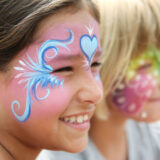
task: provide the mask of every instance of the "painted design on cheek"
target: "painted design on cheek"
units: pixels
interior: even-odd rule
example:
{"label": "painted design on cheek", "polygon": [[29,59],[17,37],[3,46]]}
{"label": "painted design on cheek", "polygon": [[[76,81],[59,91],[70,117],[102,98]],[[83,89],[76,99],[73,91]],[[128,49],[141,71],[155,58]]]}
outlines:
{"label": "painted design on cheek", "polygon": [[160,55],[159,51],[155,48],[151,48],[144,53],[143,53],[139,56],[135,58],[131,61],[127,70],[127,75],[126,73],[124,84],[120,84],[119,86],[113,94],[112,96],[112,100],[116,107],[126,114],[133,115],[139,112],[143,107],[147,101],[151,96],[154,89],[157,85],[158,82],[159,84],[160,72]]}
{"label": "painted design on cheek", "polygon": [[82,36],[81,35],[80,42],[80,47],[83,53],[87,59],[88,61],[88,65],[91,65],[92,60],[94,55],[96,52],[96,50],[98,46],[98,41],[96,35],[93,35],[93,28],[89,27],[90,28],[86,27],[89,33],[89,35],[85,34]]}
{"label": "painted design on cheek", "polygon": [[143,107],[152,93],[154,86],[152,82],[153,81],[153,77],[149,75],[143,74],[138,74],[136,77],[127,84],[125,86],[122,82],[119,86],[115,91],[112,96],[112,101],[116,108],[117,108],[122,112],[128,115],[134,115],[138,113]]}
{"label": "painted design on cheek", "polygon": [[[73,32],[69,29],[66,30],[70,33],[68,34],[70,34],[68,39],[64,40],[48,40],[44,42],[40,48],[38,55],[38,63],[34,62],[27,54],[28,60],[19,60],[19,65],[20,63],[21,67],[14,67],[14,69],[22,73],[17,74],[15,78],[23,78],[17,84],[26,83],[27,92],[26,99],[26,105],[25,110],[22,116],[18,115],[15,111],[14,107],[17,105],[19,109],[20,107],[20,102],[16,100],[12,102],[11,107],[13,113],[17,120],[21,122],[25,122],[29,118],[31,111],[32,96],[34,96],[37,101],[46,99],[49,96],[50,92],[49,85],[52,89],[55,85],[55,87],[62,86],[65,80],[61,80],[53,74],[50,74],[55,70],[49,65],[47,65],[45,58],[51,59],[55,58],[58,54],[59,47],[63,47],[69,50],[70,49],[66,46],[73,42],[74,38]],[[47,92],[45,96],[43,97],[38,97],[37,93],[37,89],[39,85],[42,88],[47,88]],[[54,56],[49,56],[45,53],[52,48],[54,54],[52,55]]]}

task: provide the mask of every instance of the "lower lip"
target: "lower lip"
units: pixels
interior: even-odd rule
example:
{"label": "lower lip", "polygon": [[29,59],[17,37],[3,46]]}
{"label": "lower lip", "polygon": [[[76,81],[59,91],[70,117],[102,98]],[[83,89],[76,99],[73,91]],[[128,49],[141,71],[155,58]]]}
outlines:
{"label": "lower lip", "polygon": [[72,123],[61,121],[64,123],[69,126],[78,130],[81,131],[89,130],[90,126],[90,121],[87,121],[83,123]]}

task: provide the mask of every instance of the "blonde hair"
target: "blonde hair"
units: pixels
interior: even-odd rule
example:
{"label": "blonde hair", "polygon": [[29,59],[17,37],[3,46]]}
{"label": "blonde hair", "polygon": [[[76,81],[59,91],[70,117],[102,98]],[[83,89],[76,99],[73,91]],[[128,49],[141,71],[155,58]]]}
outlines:
{"label": "blonde hair", "polygon": [[104,98],[98,108],[97,113],[98,117],[106,117],[106,112],[103,111],[106,109],[106,98],[108,93],[111,92],[122,79],[124,76],[126,69],[131,58],[137,54],[144,51],[150,46],[154,46],[159,47],[160,31],[160,0],[93,0],[98,6],[100,13],[100,24],[101,42],[103,50],[103,55],[102,57],[103,65],[101,69],[101,76],[104,87]]}

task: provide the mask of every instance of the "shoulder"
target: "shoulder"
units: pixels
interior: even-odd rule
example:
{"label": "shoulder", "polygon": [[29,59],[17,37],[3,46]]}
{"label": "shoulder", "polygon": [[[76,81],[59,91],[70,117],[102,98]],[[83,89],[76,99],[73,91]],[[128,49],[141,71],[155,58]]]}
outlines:
{"label": "shoulder", "polygon": [[90,160],[105,160],[105,159],[98,149],[97,148],[93,141],[89,138],[89,140],[87,148],[82,152],[81,153],[85,159]]}
{"label": "shoulder", "polygon": [[55,151],[47,150],[43,150],[39,155],[36,160],[82,160],[84,159],[82,154],[80,153],[72,153],[61,151]]}
{"label": "shoulder", "polygon": [[146,136],[150,136],[151,134],[151,130],[149,126],[149,124],[142,122],[137,122],[133,120],[128,120],[126,126],[126,131],[129,136],[130,136],[134,135],[135,136],[133,137],[138,136],[137,138],[141,136],[144,136],[142,137]]}
{"label": "shoulder", "polygon": [[160,150],[158,146],[151,128],[150,124],[149,124],[142,122],[137,122],[132,120],[128,120],[126,127],[126,131],[128,143],[128,147],[129,155],[130,157],[134,157],[135,158],[129,158],[132,160],[132,159],[141,160],[146,159],[144,160],[149,160],[153,159],[155,160],[159,160],[160,154]]}

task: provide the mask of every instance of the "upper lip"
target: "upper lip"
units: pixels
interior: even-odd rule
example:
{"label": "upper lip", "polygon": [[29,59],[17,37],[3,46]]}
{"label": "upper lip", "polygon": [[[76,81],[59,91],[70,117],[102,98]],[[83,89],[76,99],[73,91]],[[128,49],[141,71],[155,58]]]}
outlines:
{"label": "upper lip", "polygon": [[160,97],[153,97],[148,100],[151,102],[156,101],[160,101]]}
{"label": "upper lip", "polygon": [[88,119],[89,121],[94,113],[94,110],[92,108],[92,111],[85,112],[81,112],[68,115],[63,115],[65,116],[60,117],[60,119],[63,119],[67,117],[68,118],[72,117],[75,116],[73,117],[81,116],[88,115]]}

